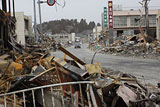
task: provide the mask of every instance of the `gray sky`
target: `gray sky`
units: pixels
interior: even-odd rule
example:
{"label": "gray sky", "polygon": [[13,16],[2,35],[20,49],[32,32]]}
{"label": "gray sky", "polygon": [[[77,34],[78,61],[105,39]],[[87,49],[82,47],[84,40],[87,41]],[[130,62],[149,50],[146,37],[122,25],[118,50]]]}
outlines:
{"label": "gray sky", "polygon": [[[57,12],[55,6],[53,6],[51,7],[46,4],[42,4],[41,8],[42,10],[42,22],[46,21],[55,20],[59,20],[63,18],[64,19],[76,19],[81,20],[79,19],[83,18],[87,20],[87,22],[91,21],[100,22],[101,24],[101,14],[103,11],[103,7],[106,6],[107,6],[107,0],[65,0],[65,6],[63,9],[61,6],[57,5]],[[20,12],[25,11],[23,12],[27,15],[32,15],[33,17],[33,0],[15,0],[16,10],[16,11]],[[135,8],[139,8],[140,6],[139,1],[143,1],[141,0],[112,0],[114,4],[122,4],[124,8],[123,9]],[[149,5],[152,6],[149,8],[160,8],[160,1],[160,0],[151,0]],[[57,0],[59,3],[63,5],[64,0]],[[39,17],[38,10],[38,6],[37,8],[37,18],[40,18]],[[159,6],[159,7],[151,7],[153,6]],[[39,20],[37,19],[38,24],[39,22]],[[38,0],[36,0],[37,3]]]}

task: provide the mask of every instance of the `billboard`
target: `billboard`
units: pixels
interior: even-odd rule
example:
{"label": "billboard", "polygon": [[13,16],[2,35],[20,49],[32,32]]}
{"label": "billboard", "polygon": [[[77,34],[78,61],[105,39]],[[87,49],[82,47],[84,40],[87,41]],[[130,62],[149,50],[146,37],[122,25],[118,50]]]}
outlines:
{"label": "billboard", "polygon": [[109,28],[113,28],[113,2],[112,1],[108,1],[108,18]]}

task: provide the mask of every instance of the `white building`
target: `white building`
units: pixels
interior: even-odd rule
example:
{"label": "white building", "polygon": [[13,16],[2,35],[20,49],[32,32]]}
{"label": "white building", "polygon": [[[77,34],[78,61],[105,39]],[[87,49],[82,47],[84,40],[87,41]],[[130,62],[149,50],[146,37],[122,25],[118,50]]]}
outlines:
{"label": "white building", "polygon": [[[139,28],[140,24],[141,26],[145,31],[145,18],[144,13],[141,14],[139,10],[120,10],[118,11],[113,11],[113,14],[114,18],[113,16],[114,21],[113,19],[114,27],[113,25],[114,30],[113,35],[117,37],[121,36],[122,35],[129,35],[138,34],[140,33]],[[149,35],[155,38],[160,39],[159,35],[159,31],[160,32],[158,27],[159,23],[158,23],[160,20],[159,13],[160,15],[160,10],[149,10]],[[141,20],[142,21],[135,21],[141,17],[139,16],[143,16]],[[103,22],[103,16],[102,18],[102,24]]]}
{"label": "white building", "polygon": [[102,27],[103,26],[96,26],[93,30],[93,39],[99,39],[97,38],[101,35]]}
{"label": "white building", "polygon": [[71,33],[71,41],[74,42],[75,40],[75,33]]}
{"label": "white building", "polygon": [[53,40],[57,40],[56,41],[64,44],[67,43],[69,41],[75,42],[75,33],[67,34],[62,33],[60,34],[55,34],[51,36],[55,39]]}
{"label": "white building", "polygon": [[[144,29],[145,31],[145,18],[144,13],[142,14],[138,11],[140,10],[126,10],[124,11],[115,11],[113,12],[114,18],[114,34],[116,34],[118,36],[125,34],[123,35],[129,35],[136,34],[140,33],[139,28],[140,24]],[[158,19],[156,19],[158,15],[158,10],[149,10],[149,35],[154,36],[152,37],[156,38],[156,26],[157,28],[156,21]],[[143,15],[143,19],[139,22],[140,21],[136,21],[136,19],[140,18],[141,15]]]}
{"label": "white building", "polygon": [[17,41],[22,44],[25,44],[28,40],[28,39],[33,37],[32,21],[32,18],[33,17],[24,15],[24,12],[17,12],[15,13],[16,19],[16,27]]}

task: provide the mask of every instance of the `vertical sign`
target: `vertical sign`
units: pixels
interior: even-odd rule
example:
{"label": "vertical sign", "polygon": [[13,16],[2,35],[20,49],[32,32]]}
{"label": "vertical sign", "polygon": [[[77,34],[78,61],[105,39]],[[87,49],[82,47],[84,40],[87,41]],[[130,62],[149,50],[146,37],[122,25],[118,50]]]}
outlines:
{"label": "vertical sign", "polygon": [[112,1],[108,1],[108,18],[109,28],[113,28],[113,2]]}
{"label": "vertical sign", "polygon": [[107,7],[104,7],[104,27],[107,28],[108,28],[108,16]]}

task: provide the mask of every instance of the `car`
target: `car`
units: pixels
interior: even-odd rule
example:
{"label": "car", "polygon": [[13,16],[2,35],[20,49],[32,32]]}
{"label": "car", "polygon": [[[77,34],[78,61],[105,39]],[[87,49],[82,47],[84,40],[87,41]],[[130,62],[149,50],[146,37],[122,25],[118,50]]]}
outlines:
{"label": "car", "polygon": [[81,48],[81,44],[79,43],[75,43],[75,47],[73,48]]}

